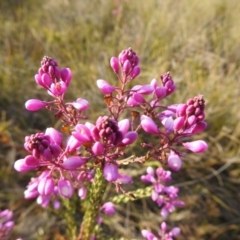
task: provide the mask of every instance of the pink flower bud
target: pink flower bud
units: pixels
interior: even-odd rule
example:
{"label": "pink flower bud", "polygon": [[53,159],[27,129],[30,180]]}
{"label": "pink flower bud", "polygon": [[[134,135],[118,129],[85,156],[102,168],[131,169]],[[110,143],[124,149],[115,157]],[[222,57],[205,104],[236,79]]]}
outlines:
{"label": "pink flower bud", "polygon": [[39,166],[39,160],[33,156],[31,155],[27,155],[29,156],[26,156],[24,160],[25,160],[25,163],[27,166],[35,168]]}
{"label": "pink flower bud", "polygon": [[89,102],[88,101],[84,99],[78,98],[76,101],[71,103],[71,105],[75,108],[80,111],[84,111],[84,110],[88,109],[89,105]]}
{"label": "pink flower bud", "polygon": [[188,127],[189,126],[191,126],[195,124],[197,119],[196,120],[196,116],[195,115],[191,115],[191,116],[187,118]]}
{"label": "pink flower bud", "polygon": [[130,125],[129,119],[124,119],[118,122],[118,124],[119,131],[123,132],[121,133],[125,135],[129,129]]}
{"label": "pink flower bud", "polygon": [[70,136],[68,139],[66,147],[66,151],[71,152],[75,151],[76,149],[82,145],[82,142],[81,142],[74,137],[75,136]]}
{"label": "pink flower bud", "polygon": [[122,142],[123,145],[129,145],[136,141],[136,140],[138,137],[138,133],[134,131],[131,131],[124,135]]}
{"label": "pink flower bud", "polygon": [[201,122],[196,123],[194,126],[191,127],[193,127],[191,131],[192,134],[195,134],[203,132],[207,127],[207,123],[203,121]]}
{"label": "pink flower bud", "polygon": [[52,83],[52,81],[50,77],[47,73],[43,73],[42,77],[41,75],[41,80],[43,84],[45,87],[46,88],[48,89],[51,85]]}
{"label": "pink flower bud", "polygon": [[153,120],[149,117],[145,115],[142,115],[141,118],[141,125],[145,132],[152,134],[159,134],[159,130],[157,126]]}
{"label": "pink flower bud", "polygon": [[70,84],[72,77],[72,73],[70,69],[68,68],[65,68],[61,69],[61,79],[65,82],[67,86]]}
{"label": "pink flower bud", "polygon": [[53,204],[53,208],[56,210],[60,209],[61,205],[61,204],[58,200],[54,200]]}
{"label": "pink flower bud", "polygon": [[76,156],[72,156],[64,160],[62,164],[60,165],[64,168],[68,170],[74,170],[79,167],[86,163],[87,159],[81,158],[83,157]]}
{"label": "pink flower bud", "polygon": [[75,130],[77,131],[72,132],[72,134],[75,138],[81,142],[84,142],[91,141],[91,133],[89,129],[85,125],[81,124],[77,124],[75,127]]}
{"label": "pink flower bud", "polygon": [[164,87],[157,87],[155,90],[155,94],[158,99],[161,99],[165,97],[167,93],[167,89]]}
{"label": "pink flower bud", "polygon": [[38,110],[43,108],[48,105],[48,103],[37,99],[32,99],[28,100],[25,104],[25,108],[30,111],[38,111]]}
{"label": "pink flower bud", "polygon": [[118,178],[118,182],[121,184],[128,184],[133,182],[132,178],[130,176],[123,174],[119,174]]}
{"label": "pink flower bud", "polygon": [[103,168],[104,177],[107,181],[112,182],[117,180],[118,178],[118,169],[116,165],[111,163],[105,163],[104,170]]}
{"label": "pink flower bud", "polygon": [[78,191],[78,195],[82,200],[86,198],[87,194],[87,188],[86,190],[85,186],[82,186]]}
{"label": "pink flower bud", "polygon": [[185,117],[178,117],[174,120],[173,125],[173,127],[175,131],[178,131],[183,129],[185,121]]}
{"label": "pink flower bud", "polygon": [[152,93],[154,90],[153,86],[149,84],[147,85],[145,85],[140,88],[137,92],[141,94],[147,95]]}
{"label": "pink flower bud", "polygon": [[98,88],[102,91],[103,94],[109,94],[115,91],[115,87],[114,87],[104,80],[99,79],[98,81],[97,79],[97,84]]}
{"label": "pink flower bud", "polygon": [[140,104],[140,103],[136,101],[133,97],[129,97],[127,101],[127,105],[133,107],[141,105]]}
{"label": "pink flower bud", "polygon": [[36,168],[36,166],[29,166],[25,163],[25,159],[19,159],[21,160],[17,160],[14,164],[14,169],[19,172],[26,172],[28,171]]}
{"label": "pink flower bud", "polygon": [[167,226],[166,222],[162,222],[161,224],[161,228],[162,232],[166,232],[167,230]]}
{"label": "pink flower bud", "polygon": [[59,193],[62,197],[67,198],[71,198],[74,192],[74,189],[72,183],[67,179],[60,179],[58,182],[58,187]]}
{"label": "pink flower bud", "polygon": [[183,146],[191,151],[195,153],[200,153],[206,151],[208,148],[208,146],[206,142],[202,140],[197,140],[195,141],[183,143]]}
{"label": "pink flower bud", "polygon": [[92,150],[95,155],[102,155],[104,152],[104,148],[103,144],[99,142],[95,142],[92,147]]}
{"label": "pink flower bud", "polygon": [[177,227],[173,228],[169,233],[169,235],[174,236],[172,237],[176,237],[181,233],[181,229]]}
{"label": "pink flower bud", "polygon": [[152,85],[154,89],[156,89],[158,85],[157,80],[155,77],[153,80],[152,78],[152,82],[151,80],[150,85]]}
{"label": "pink flower bud", "polygon": [[119,69],[119,65],[118,60],[116,57],[112,57],[110,61],[110,65],[111,67],[115,73],[118,73]]}
{"label": "pink flower bud", "polygon": [[131,79],[134,79],[135,78],[140,74],[141,70],[139,66],[135,66],[132,71],[131,74]]}
{"label": "pink flower bud", "polygon": [[133,96],[132,96],[135,101],[139,103],[145,103],[146,102],[143,96],[139,93],[134,93]]}
{"label": "pink flower bud", "polygon": [[103,205],[100,209],[100,212],[101,210],[104,214],[109,215],[114,215],[115,213],[115,208],[113,203],[111,202],[107,202],[104,204]]}
{"label": "pink flower bud", "polygon": [[47,128],[45,132],[45,135],[50,136],[50,139],[51,143],[55,143],[60,146],[61,146],[62,142],[62,133],[61,133],[57,130],[54,128],[50,128],[52,127],[48,128]]}
{"label": "pink flower bud", "polygon": [[187,104],[178,104],[176,111],[177,116],[186,116],[186,110],[188,106]]}
{"label": "pink flower bud", "polygon": [[123,73],[128,74],[131,68],[131,64],[129,60],[128,60],[124,61],[124,63],[122,69]]}
{"label": "pink flower bud", "polygon": [[179,171],[181,169],[182,165],[182,161],[179,156],[179,155],[176,154],[171,152],[168,158],[168,164],[171,169],[175,171]]}
{"label": "pink flower bud", "polygon": [[153,233],[148,230],[143,229],[141,232],[142,236],[148,240],[155,240],[156,239],[157,240],[158,239]]}
{"label": "pink flower bud", "polygon": [[42,179],[41,179],[38,186],[38,192],[43,196],[47,196],[51,194],[52,192],[53,194],[54,188],[54,182],[52,178],[50,177],[46,177]]}

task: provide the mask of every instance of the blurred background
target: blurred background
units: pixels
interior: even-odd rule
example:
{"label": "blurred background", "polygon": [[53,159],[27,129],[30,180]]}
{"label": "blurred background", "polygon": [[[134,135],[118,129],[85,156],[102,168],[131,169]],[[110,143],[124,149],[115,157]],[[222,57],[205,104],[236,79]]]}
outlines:
{"label": "blurred background", "polygon": [[[209,151],[203,154],[188,154],[184,159],[183,171],[173,175],[174,183],[181,187],[181,197],[186,203],[186,207],[171,216],[169,222],[170,226],[180,226],[182,233],[179,240],[213,240],[240,239],[240,109],[240,2],[236,0],[194,0],[190,1],[186,0],[93,0],[89,1],[67,0],[0,0],[0,180],[0,209],[8,208],[14,211],[15,226],[12,239],[20,237],[26,240],[37,239],[65,239],[62,230],[65,221],[49,209],[43,209],[33,201],[24,200],[23,192],[33,173],[17,173],[13,168],[14,161],[26,155],[23,145],[25,136],[37,131],[45,131],[46,127],[56,126],[56,120],[45,110],[34,113],[26,111],[23,104],[30,98],[51,99],[44,90],[37,87],[34,80],[34,76],[39,68],[42,57],[46,55],[55,58],[61,67],[70,67],[74,75],[67,97],[71,101],[79,97],[86,98],[92,105],[88,112],[90,119],[94,119],[105,111],[102,95],[96,87],[95,81],[100,78],[105,79],[113,83],[116,79],[109,66],[109,61],[112,56],[117,56],[121,50],[132,47],[140,58],[141,74],[135,83],[148,83],[154,78],[159,78],[160,74],[170,71],[179,89],[168,99],[169,103],[185,102],[189,98],[199,94],[203,94],[206,101],[206,120],[208,124],[207,131],[196,138],[206,140],[209,144]],[[161,219],[157,206],[152,201],[143,200],[118,206],[118,213],[112,221],[110,233],[130,239],[142,239],[140,229],[147,228],[157,232]],[[135,176],[143,174],[145,167],[138,165],[129,170]],[[136,186],[141,186],[140,182],[136,181]]]}

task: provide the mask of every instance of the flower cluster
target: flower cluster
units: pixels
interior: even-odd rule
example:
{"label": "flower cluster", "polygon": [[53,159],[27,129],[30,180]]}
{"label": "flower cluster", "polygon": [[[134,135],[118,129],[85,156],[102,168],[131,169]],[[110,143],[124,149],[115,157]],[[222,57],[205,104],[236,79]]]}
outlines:
{"label": "flower cluster", "polygon": [[[133,182],[131,177],[121,173],[120,169],[126,153],[126,149],[138,139],[140,132],[156,136],[159,140],[157,147],[151,143],[141,143],[141,146],[149,149],[142,162],[151,158],[156,160],[162,165],[168,165],[171,170],[178,171],[182,168],[182,157],[187,153],[179,151],[178,146],[182,146],[196,153],[204,152],[208,147],[204,141],[200,140],[189,142],[184,142],[185,138],[204,131],[208,125],[204,121],[205,102],[202,95],[191,98],[185,103],[166,106],[162,104],[162,100],[167,97],[175,91],[176,86],[169,72],[161,75],[159,80],[155,79],[151,80],[149,84],[143,85],[137,84],[130,88],[128,87],[140,73],[139,58],[132,48],[125,49],[116,57],[111,58],[110,65],[119,80],[117,85],[113,85],[108,81],[101,79],[97,80],[97,86],[103,94],[110,115],[99,116],[95,123],[88,122],[85,113],[89,106],[89,101],[79,98],[72,102],[65,102],[64,97],[72,79],[72,74],[69,68],[59,68],[57,61],[49,57],[44,57],[38,72],[35,76],[35,80],[38,85],[44,88],[53,99],[52,101],[45,101],[37,99],[30,99],[25,104],[26,109],[30,111],[37,111],[43,108],[54,112],[55,117],[59,118],[62,122],[61,131],[50,127],[44,132],[37,133],[26,137],[24,146],[28,153],[26,157],[16,161],[14,166],[17,171],[22,172],[33,170],[39,173],[37,177],[31,179],[24,194],[26,199],[37,198],[37,202],[46,208],[52,200],[54,209],[60,208],[59,196],[66,198],[71,198],[77,189],[80,199],[85,199],[88,193],[88,186],[95,181],[95,172],[100,169],[105,180],[116,185],[116,189],[124,191],[120,185]],[[165,217],[176,208],[185,204],[177,199],[179,189],[173,186],[164,186],[164,182],[171,180],[171,172],[159,167],[156,171],[156,178],[152,168],[147,168],[147,175],[142,176],[142,180],[153,184],[152,200],[156,202],[161,208],[161,215]],[[166,233],[166,226],[161,228],[166,240],[178,235],[177,229]],[[110,215],[115,211],[112,205],[109,203],[100,210]],[[145,231],[144,236],[152,235]],[[125,118],[130,112],[132,117]]]}

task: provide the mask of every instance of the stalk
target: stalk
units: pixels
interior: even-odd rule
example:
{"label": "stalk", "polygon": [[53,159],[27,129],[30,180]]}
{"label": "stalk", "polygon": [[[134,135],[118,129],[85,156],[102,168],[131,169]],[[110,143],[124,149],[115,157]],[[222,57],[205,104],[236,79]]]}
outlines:
{"label": "stalk", "polygon": [[97,224],[97,219],[99,212],[99,210],[102,205],[102,198],[104,194],[107,185],[107,181],[104,179],[102,171],[100,169],[96,169],[96,173],[95,175],[94,182],[92,183],[88,193],[88,197],[86,200],[86,209],[81,226],[80,231],[78,238],[78,240],[89,240],[90,238],[94,233],[94,229]]}

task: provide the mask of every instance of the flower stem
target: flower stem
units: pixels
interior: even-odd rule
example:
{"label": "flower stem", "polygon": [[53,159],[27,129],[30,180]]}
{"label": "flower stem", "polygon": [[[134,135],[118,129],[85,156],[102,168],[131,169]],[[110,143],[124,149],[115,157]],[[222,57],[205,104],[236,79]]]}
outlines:
{"label": "flower stem", "polygon": [[99,212],[99,208],[101,207],[102,203],[102,198],[104,194],[107,185],[107,181],[104,178],[101,170],[96,168],[96,172],[95,176],[94,181],[91,186],[88,193],[88,197],[86,200],[86,209],[81,226],[80,231],[78,238],[78,240],[89,240],[90,238],[94,233],[94,229],[97,224],[97,219]]}

